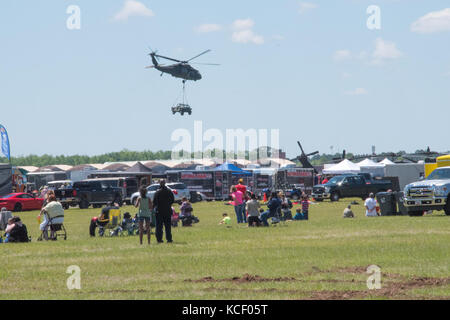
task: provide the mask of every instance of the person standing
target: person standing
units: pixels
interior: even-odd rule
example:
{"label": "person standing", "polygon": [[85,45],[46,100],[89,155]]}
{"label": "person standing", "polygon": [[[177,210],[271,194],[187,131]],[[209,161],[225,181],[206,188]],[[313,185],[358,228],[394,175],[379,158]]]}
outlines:
{"label": "person standing", "polygon": [[140,195],[137,200],[135,206],[137,208],[139,208],[138,214],[139,222],[139,234],[140,244],[143,245],[144,224],[145,222],[145,230],[147,234],[148,244],[150,244],[151,232],[151,221],[153,205],[151,199],[147,197],[147,189],[144,187],[140,187]]}
{"label": "person standing", "polygon": [[378,216],[377,209],[376,211],[377,204],[377,200],[376,202],[374,193],[370,193],[369,198],[368,197],[365,201],[366,215],[368,217],[374,217]]}
{"label": "person standing", "polygon": [[302,196],[302,200],[301,203],[303,219],[306,220],[310,219],[309,218],[309,202],[308,195],[304,193]]}
{"label": "person standing", "polygon": [[231,190],[232,194],[233,202],[238,224],[246,222],[246,220],[244,217],[244,202],[243,200],[244,196],[242,192],[237,190],[237,189],[234,185]]}
{"label": "person standing", "polygon": [[246,209],[248,213],[248,224],[249,228],[254,226],[259,227],[261,223],[260,224],[259,214],[260,204],[256,198],[256,194],[252,194],[251,196],[251,200],[247,201],[246,205]]}
{"label": "person standing", "polygon": [[163,225],[164,227],[166,239],[168,243],[172,243],[171,225],[172,205],[175,201],[173,193],[169,188],[167,188],[165,180],[164,179],[160,181],[160,189],[155,193],[153,203],[154,207],[156,210],[156,238],[158,243],[162,243],[163,233]]}

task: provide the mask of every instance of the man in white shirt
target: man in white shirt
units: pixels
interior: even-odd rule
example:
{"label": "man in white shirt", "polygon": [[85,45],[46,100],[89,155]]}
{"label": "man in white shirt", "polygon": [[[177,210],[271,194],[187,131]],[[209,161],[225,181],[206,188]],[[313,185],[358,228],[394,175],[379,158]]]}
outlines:
{"label": "man in white shirt", "polygon": [[377,205],[377,202],[373,193],[370,193],[369,198],[368,197],[365,201],[366,215],[368,217],[374,217],[378,216],[378,214],[376,209]]}

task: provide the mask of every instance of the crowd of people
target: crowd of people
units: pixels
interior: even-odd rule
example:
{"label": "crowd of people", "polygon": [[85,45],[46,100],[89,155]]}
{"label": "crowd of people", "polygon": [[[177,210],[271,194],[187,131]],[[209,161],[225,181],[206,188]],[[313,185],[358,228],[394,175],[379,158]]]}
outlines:
{"label": "crowd of people", "polygon": [[[182,226],[188,227],[200,220],[193,215],[193,207],[187,198],[183,198],[178,213],[174,208],[175,199],[173,193],[166,185],[165,180],[161,180],[159,190],[155,193],[153,201],[147,195],[147,190],[144,186],[139,190],[140,194],[135,204],[137,211],[133,219],[129,212],[125,213],[122,220],[116,229],[110,231],[112,235],[117,235],[121,232],[126,232],[130,235],[139,234],[139,243],[143,245],[144,235],[147,235],[147,243],[151,244],[152,227],[155,227],[155,235],[157,243],[162,243],[164,234],[167,243],[173,243],[172,227],[177,227],[181,221]],[[240,178],[239,183],[231,187],[230,194],[236,217],[237,224],[246,224],[250,227],[269,227],[269,218],[273,225],[282,221],[309,220],[309,208],[311,202],[307,194],[303,193],[299,202],[294,203],[282,192],[272,192],[266,202],[262,204],[253,193],[249,191]],[[43,205],[38,217],[39,226],[42,240],[54,239],[52,233],[48,234],[50,226],[64,224],[64,210],[52,190],[45,190]],[[3,207],[0,212],[0,229],[5,231],[4,238],[0,236],[0,243],[17,242],[25,242],[30,241],[26,226],[19,217],[14,216]],[[102,210],[99,216],[92,219],[89,230],[91,236],[95,236],[95,229],[99,227],[99,235],[103,236],[106,228],[110,222],[110,216],[111,210],[120,210],[119,204],[109,203]],[[364,203],[366,217],[375,217],[380,215],[379,206],[372,192]],[[220,224],[231,227],[233,221],[227,213],[223,213]],[[343,218],[355,218],[351,204],[344,209]],[[299,205],[295,210],[295,215],[292,214],[294,204]],[[267,209],[261,207],[266,205]]]}
{"label": "crowd of people", "polygon": [[[283,192],[272,192],[266,204],[267,210],[262,209],[260,202],[257,200],[256,195],[247,190],[247,188],[243,183],[243,179],[240,179],[237,185],[231,187],[230,193],[232,199],[231,203],[234,207],[236,218],[238,224],[247,223],[249,227],[270,226],[268,221],[271,217],[273,225],[281,221],[304,220],[308,220],[309,205],[310,203],[309,196],[305,193],[302,194],[300,201],[301,207],[296,210],[296,214],[293,218],[292,213],[293,203],[287,198]],[[227,213],[223,213],[223,218],[219,223],[227,226],[231,226],[231,219]]]}

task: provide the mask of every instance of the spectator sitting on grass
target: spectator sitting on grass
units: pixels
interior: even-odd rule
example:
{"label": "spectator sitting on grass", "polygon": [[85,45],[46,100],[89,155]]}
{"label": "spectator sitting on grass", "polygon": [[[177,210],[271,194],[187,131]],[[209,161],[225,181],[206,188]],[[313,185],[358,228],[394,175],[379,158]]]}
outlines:
{"label": "spectator sitting on grass", "polygon": [[297,208],[296,211],[296,215],[294,216],[294,220],[304,220],[304,216],[302,212],[302,209],[301,208]]}
{"label": "spectator sitting on grass", "polygon": [[348,207],[344,209],[343,214],[343,218],[354,218],[355,216],[352,210],[351,209],[351,205],[348,205]]}
{"label": "spectator sitting on grass", "polygon": [[223,213],[223,218],[220,222],[219,225],[224,225],[228,228],[229,227],[231,227],[231,219],[228,215],[227,213]]}

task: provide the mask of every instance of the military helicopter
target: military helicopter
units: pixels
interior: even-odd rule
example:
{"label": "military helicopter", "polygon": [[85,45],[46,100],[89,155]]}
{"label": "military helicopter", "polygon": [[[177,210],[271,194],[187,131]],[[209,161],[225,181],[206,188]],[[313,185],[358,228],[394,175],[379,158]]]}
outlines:
{"label": "military helicopter", "polygon": [[[157,70],[161,71],[161,76],[166,72],[174,77],[183,79],[183,84],[188,80],[196,81],[202,79],[200,72],[191,66],[189,62],[211,51],[212,50],[207,50],[186,61],[183,61],[160,55],[157,54],[157,52],[153,51],[148,55],[151,56],[153,65],[145,68],[154,68]],[[159,64],[157,58],[161,58],[172,61],[177,62],[176,64],[171,65],[167,65]],[[208,63],[197,63],[195,64],[208,65],[218,65],[220,64]]]}
{"label": "military helicopter", "polygon": [[310,162],[308,157],[311,156],[315,155],[319,153],[319,151],[311,152],[313,153],[306,154],[299,140],[297,143],[301,151],[301,155],[300,155],[293,159],[289,159],[292,161],[299,161],[302,165],[303,168],[313,168],[316,174],[317,174],[317,170],[314,167]]}

